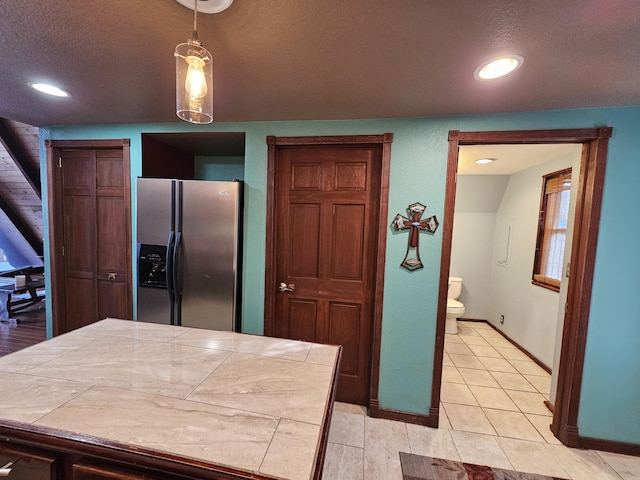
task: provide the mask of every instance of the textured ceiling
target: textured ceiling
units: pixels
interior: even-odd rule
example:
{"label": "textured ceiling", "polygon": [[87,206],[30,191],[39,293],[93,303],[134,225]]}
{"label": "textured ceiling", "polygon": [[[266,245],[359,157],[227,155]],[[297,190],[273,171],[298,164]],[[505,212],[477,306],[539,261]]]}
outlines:
{"label": "textured ceiling", "polygon": [[[215,15],[198,15],[198,32],[203,45],[214,53],[215,121],[383,118],[632,105],[640,105],[640,7],[637,0],[457,0],[453,1],[389,0],[235,0],[230,9]],[[191,34],[193,12],[173,0],[48,1],[24,0],[3,2],[0,27],[0,116],[33,125],[173,122],[175,89],[173,49]],[[484,60],[505,53],[518,53],[526,59],[523,67],[510,76],[491,83],[473,80],[472,71]],[[53,81],[72,93],[71,99],[49,98],[27,88],[28,81]]]}
{"label": "textured ceiling", "polygon": [[[554,159],[570,155],[580,157],[582,150],[582,144],[510,144],[506,145],[467,145],[459,147],[458,175],[510,175]],[[476,164],[475,161],[482,158],[492,158],[496,161],[489,164]]]}

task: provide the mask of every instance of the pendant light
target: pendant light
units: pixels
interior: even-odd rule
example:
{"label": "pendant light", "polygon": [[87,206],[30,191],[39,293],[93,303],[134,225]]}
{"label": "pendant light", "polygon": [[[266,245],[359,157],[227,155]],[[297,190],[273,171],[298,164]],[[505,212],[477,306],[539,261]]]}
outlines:
{"label": "pendant light", "polygon": [[185,121],[197,124],[207,124],[213,122],[213,81],[212,54],[202,46],[198,38],[197,27],[198,0],[194,0],[194,22],[192,36],[184,43],[177,45],[174,56],[176,60],[176,113],[179,118]]}

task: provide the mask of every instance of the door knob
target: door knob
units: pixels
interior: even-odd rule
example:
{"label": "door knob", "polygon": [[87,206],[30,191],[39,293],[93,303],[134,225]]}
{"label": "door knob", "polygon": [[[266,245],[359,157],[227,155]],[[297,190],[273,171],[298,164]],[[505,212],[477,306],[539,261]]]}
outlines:
{"label": "door knob", "polygon": [[292,283],[287,285],[285,282],[280,282],[278,289],[281,292],[291,292],[295,291],[295,284]]}
{"label": "door knob", "polygon": [[115,273],[108,273],[108,280],[116,280],[117,274]]}

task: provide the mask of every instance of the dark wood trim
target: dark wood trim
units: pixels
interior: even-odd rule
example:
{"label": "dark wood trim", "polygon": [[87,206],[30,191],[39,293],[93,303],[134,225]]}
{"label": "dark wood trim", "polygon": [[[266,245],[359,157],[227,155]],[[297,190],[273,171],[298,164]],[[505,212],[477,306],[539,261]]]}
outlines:
{"label": "dark wood trim", "polygon": [[337,390],[342,354],[342,346],[338,346],[338,352],[334,366],[333,376],[331,383],[331,390],[329,395],[330,399],[325,410],[324,419],[322,426],[321,437],[319,445],[319,451],[315,461],[315,465],[313,469],[314,474],[313,478],[316,480],[321,480],[322,476],[329,436],[334,403]]}
{"label": "dark wood trim", "polygon": [[579,436],[577,427],[587,333],[590,311],[592,287],[605,171],[608,148],[608,140],[612,134],[612,128],[595,129],[591,137],[585,139],[576,206],[571,261],[571,274],[568,285],[567,302],[558,377],[558,381],[552,430],[557,437],[568,446],[579,446],[575,437]]}
{"label": "dark wood trim", "polygon": [[544,404],[547,408],[553,415],[554,412],[554,407],[552,403],[550,401],[546,400],[545,399]]}
{"label": "dark wood trim", "polygon": [[[121,148],[123,157],[125,178],[124,182],[126,209],[125,214],[131,220],[131,190],[130,141],[127,137],[122,139],[78,140],[45,140],[47,180],[47,200],[49,216],[49,240],[50,262],[49,266],[50,292],[52,309],[52,332],[54,336],[65,332],[64,327],[59,324],[59,319],[64,318],[64,303],[60,300],[65,298],[64,265],[64,258],[62,254],[63,240],[63,231],[62,216],[55,215],[57,206],[62,205],[62,189],[61,178],[58,172],[58,159],[61,149],[84,149]],[[127,270],[129,289],[128,296],[129,300],[127,308],[128,318],[133,318],[133,298],[132,253],[130,247],[126,253]],[[123,233],[132,239],[132,228],[130,220],[127,224],[127,231]]]}
{"label": "dark wood trim", "polygon": [[380,135],[355,135],[333,136],[311,136],[289,137],[283,137],[267,136],[267,145],[335,145],[378,144],[391,143],[393,139],[393,133],[387,133]]}
{"label": "dark wood trim", "polygon": [[531,284],[554,292],[559,293],[560,289],[559,285],[558,287],[557,287],[553,285],[539,281],[534,278],[534,279],[531,280]]}
{"label": "dark wood trim", "polygon": [[481,319],[466,317],[458,317],[459,322],[460,321],[475,322],[479,322],[490,323],[485,319]]}
{"label": "dark wood trim", "polygon": [[549,367],[527,350],[506,334],[495,326],[486,320],[476,320],[463,318],[459,318],[460,321],[466,321],[486,323],[497,332],[505,339],[510,342],[513,346],[519,350],[539,366],[544,369],[547,373],[551,374],[552,371],[550,367]]}
{"label": "dark wood trim", "polygon": [[388,225],[389,177],[390,173],[392,133],[383,134],[382,143],[382,157],[379,205],[379,217],[377,247],[376,273],[373,311],[374,319],[373,324],[370,390],[370,406],[374,401],[377,405],[379,398],[379,381],[381,350],[383,307],[384,287],[385,253]]}
{"label": "dark wood trim", "polygon": [[550,374],[552,373],[552,369],[531,353],[512,339],[502,331],[498,329],[493,325],[491,323],[487,322],[492,328],[498,332],[508,341],[540,367]]}
{"label": "dark wood trim", "polygon": [[265,293],[264,322],[264,331],[265,335],[269,335],[275,332],[275,300],[273,293],[277,285],[275,264],[276,254],[275,246],[276,230],[277,229],[275,211],[276,206],[275,199],[276,155],[276,142],[277,138],[273,136],[267,136],[267,154],[268,158],[267,165],[266,206],[266,236],[265,249],[266,253],[265,264]]}
{"label": "dark wood trim", "polygon": [[[577,423],[579,408],[593,276],[608,144],[613,131],[612,127],[601,128],[517,131],[463,132],[455,130],[449,132],[449,166],[447,176],[447,191],[445,201],[445,217],[443,222],[445,226],[453,222],[453,208],[447,208],[449,202],[454,202],[456,172],[451,167],[457,165],[459,145],[497,144],[583,143],[583,156],[577,196],[571,261],[572,271],[568,286],[567,311],[565,315],[556,397],[552,427],[553,432],[565,445],[580,446]],[[443,237],[440,287],[434,367],[441,372],[434,372],[432,392],[440,388],[434,381],[441,378],[443,343],[443,335],[446,312],[446,281],[451,250],[450,238]],[[439,395],[432,395],[432,409],[438,408]]]}
{"label": "dark wood trim", "polygon": [[127,294],[128,298],[127,309],[127,318],[133,319],[133,291],[134,287],[133,282],[133,248],[132,244],[133,238],[132,233],[132,225],[133,217],[132,213],[131,186],[131,172],[130,149],[130,139],[124,137],[121,142],[123,161],[123,168],[125,176],[124,181],[124,187],[125,217],[130,220],[125,223],[126,227],[125,235],[129,240],[129,247],[126,252],[125,262],[127,266],[128,284],[129,288]]}
{"label": "dark wood trim", "polygon": [[444,347],[448,284],[451,255],[451,249],[455,201],[457,182],[458,154],[458,141],[450,138],[449,142],[447,172],[445,188],[444,219],[442,224],[443,234],[440,271],[438,301],[433,369],[432,374],[431,410],[439,415]]}
{"label": "dark wood trim", "polygon": [[640,445],[601,439],[596,439],[588,437],[580,437],[580,444],[581,448],[597,450],[629,455],[638,456],[640,457]]}
{"label": "dark wood trim", "polygon": [[[565,445],[570,446],[575,448],[579,448],[580,442],[580,437],[578,433],[578,427],[574,425],[565,425],[563,429],[564,440],[561,440]],[[551,431],[557,436],[554,431],[552,422],[551,427]],[[554,408],[554,419],[556,415],[555,412],[555,405]]]}
{"label": "dark wood trim", "polygon": [[82,149],[119,148],[130,148],[130,139],[126,138],[121,139],[106,139],[84,140],[52,140],[48,139],[44,142],[46,148],[70,149],[77,148]]}
{"label": "dark wood trim", "polygon": [[0,440],[4,446],[9,446],[18,449],[35,449],[39,454],[55,455],[60,463],[59,469],[64,472],[70,472],[72,465],[81,461],[117,469],[121,468],[139,475],[150,474],[154,478],[180,479],[251,480],[266,480],[274,478],[257,473],[242,472],[230,467],[206,462],[138,446],[131,446],[117,442],[107,441],[98,438],[66,432],[28,424],[2,420],[0,424]]}
{"label": "dark wood trim", "polygon": [[536,130],[492,131],[476,131],[464,132],[455,130],[449,131],[449,140],[456,140],[461,145],[511,144],[527,144],[584,143],[605,135],[607,130],[609,131],[609,137],[612,132],[612,127],[604,127],[600,128],[570,129]]}
{"label": "dark wood trim", "polygon": [[437,412],[433,412],[429,415],[425,415],[405,412],[388,409],[380,408],[377,400],[372,400],[369,407],[369,417],[378,418],[420,425],[438,429],[438,416]]}
{"label": "dark wood trim", "polygon": [[50,139],[45,141],[46,155],[47,189],[47,200],[49,216],[49,243],[50,261],[48,266],[52,324],[53,337],[61,334],[62,330],[58,319],[63,318],[63,303],[61,299],[65,297],[64,272],[64,259],[62,255],[63,239],[62,222],[55,220],[56,205],[62,205],[62,191],[60,175],[56,175],[56,160],[60,154]]}
{"label": "dark wood trim", "polygon": [[384,284],[385,250],[387,229],[390,165],[391,157],[391,144],[393,140],[393,132],[377,135],[284,137],[266,136],[267,150],[266,235],[265,250],[265,284],[264,331],[266,336],[275,331],[275,300],[272,294],[277,286],[275,267],[275,236],[277,228],[275,214],[275,186],[277,155],[277,146],[284,145],[349,145],[380,144],[382,148],[379,208],[379,217],[375,282],[375,295],[373,301],[373,327],[371,356],[370,404],[378,401],[383,300]]}
{"label": "dark wood trim", "polygon": [[8,121],[4,118],[0,118],[0,141],[4,146],[6,150],[39,198],[41,198],[41,185],[40,172],[29,160],[29,156],[21,144],[17,141]]}

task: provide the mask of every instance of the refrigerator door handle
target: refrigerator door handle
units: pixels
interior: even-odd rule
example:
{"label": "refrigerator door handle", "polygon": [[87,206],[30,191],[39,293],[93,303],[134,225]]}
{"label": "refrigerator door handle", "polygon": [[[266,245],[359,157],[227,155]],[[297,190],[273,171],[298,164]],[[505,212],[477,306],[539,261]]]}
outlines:
{"label": "refrigerator door handle", "polygon": [[175,224],[176,208],[176,181],[172,179],[171,184],[170,195],[171,199],[170,210],[170,231],[167,245],[166,258],[166,267],[167,287],[170,303],[170,325],[176,325],[175,314],[175,302],[176,298],[175,281],[174,283],[175,275],[174,250],[175,248],[175,232],[174,228]]}
{"label": "refrigerator door handle", "polygon": [[175,243],[173,249],[173,281],[175,294],[176,312],[176,325],[181,325],[182,303],[182,286],[181,282],[182,270],[181,272],[179,257],[182,238],[183,203],[183,181],[177,181],[177,199],[175,211],[176,215],[176,234]]}
{"label": "refrigerator door handle", "polygon": [[170,302],[173,303],[174,302],[175,294],[173,281],[174,279],[173,270],[173,248],[175,236],[175,233],[172,229],[169,233],[166,250],[166,257],[165,261],[166,269],[166,276],[167,290],[169,297]]}
{"label": "refrigerator door handle", "polygon": [[175,238],[175,242],[173,250],[173,257],[172,262],[174,266],[173,271],[173,286],[175,294],[176,300],[181,300],[182,294],[182,286],[180,280],[179,251],[182,239],[182,233],[178,231]]}

